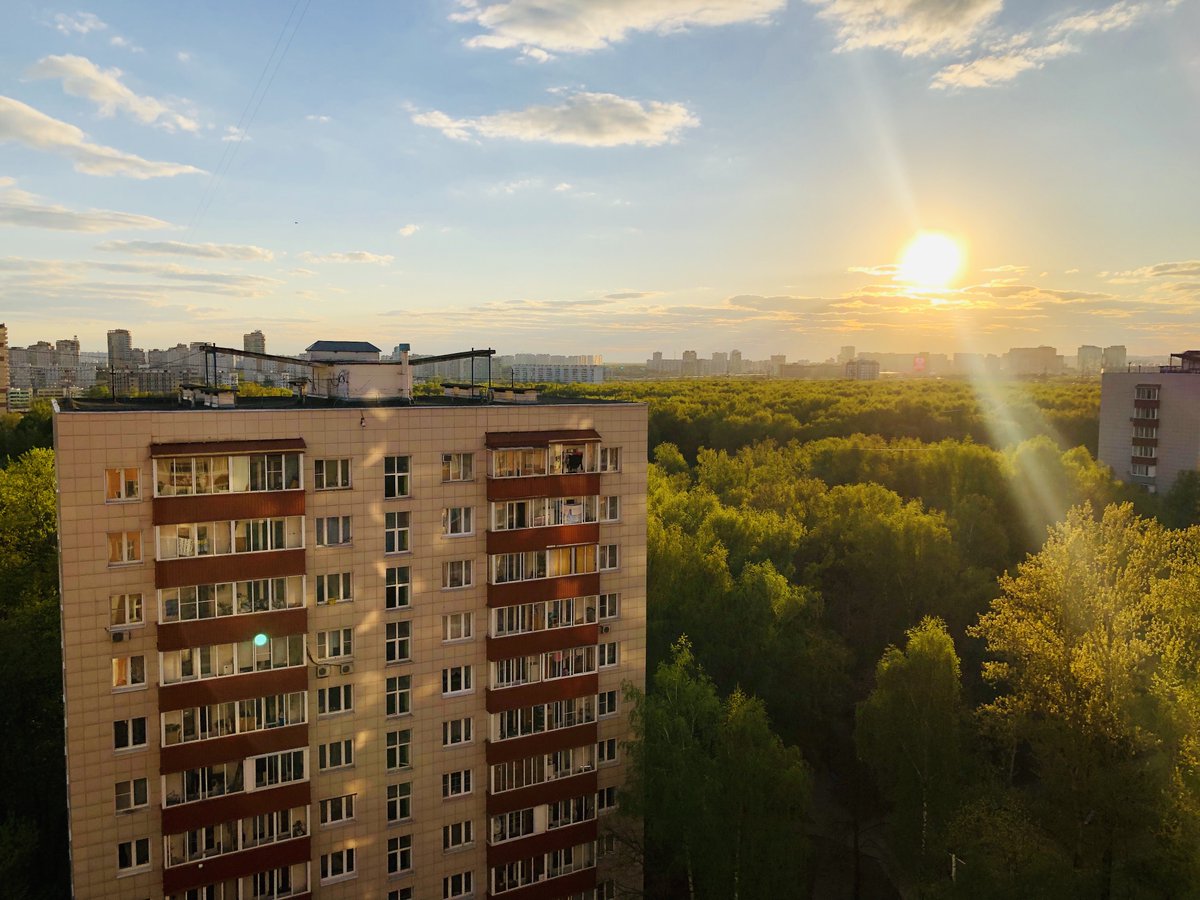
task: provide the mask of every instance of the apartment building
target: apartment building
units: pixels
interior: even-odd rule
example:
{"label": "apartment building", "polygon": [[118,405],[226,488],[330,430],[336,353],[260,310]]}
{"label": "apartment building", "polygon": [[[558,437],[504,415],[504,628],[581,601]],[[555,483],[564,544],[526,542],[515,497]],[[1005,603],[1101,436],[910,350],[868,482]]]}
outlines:
{"label": "apartment building", "polygon": [[1109,466],[1120,479],[1141,485],[1151,492],[1169,490],[1182,471],[1200,469],[1200,350],[1171,354],[1172,365],[1108,371],[1107,367],[1101,378],[1099,461]]}
{"label": "apartment building", "polygon": [[611,898],[641,889],[641,872],[622,858],[611,832],[630,731],[622,684],[645,687],[646,408],[628,403],[416,404],[309,398],[258,401],[244,409],[227,392],[191,393],[192,406],[69,403],[54,417],[59,486],[65,698],[72,876],[76,898],[238,898]]}

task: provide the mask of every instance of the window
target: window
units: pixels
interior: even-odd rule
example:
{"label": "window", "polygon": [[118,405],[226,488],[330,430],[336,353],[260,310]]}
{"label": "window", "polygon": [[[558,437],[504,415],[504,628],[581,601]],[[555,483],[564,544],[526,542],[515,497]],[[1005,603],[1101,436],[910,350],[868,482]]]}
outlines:
{"label": "window", "polygon": [[333,517],[316,518],[316,543],[318,547],[351,544],[351,516],[335,516]]}
{"label": "window", "polygon": [[442,482],[465,481],[473,481],[473,455],[469,453],[443,453],[442,458]]}
{"label": "window", "polygon": [[598,646],[599,654],[598,666],[602,668],[616,666],[618,663],[618,642],[609,642]]}
{"label": "window", "polygon": [[472,666],[468,665],[448,667],[442,670],[442,692],[443,696],[465,693],[472,691]]}
{"label": "window", "polygon": [[442,510],[442,522],[443,534],[449,536],[467,535],[473,533],[473,509],[469,507],[450,507]]}
{"label": "window", "polygon": [[258,789],[286,783],[306,781],[306,750],[295,750],[264,755],[252,759],[254,766],[254,786]]}
{"label": "window", "polygon": [[1155,385],[1143,385],[1135,387],[1135,398],[1142,400],[1159,400],[1159,386]]}
{"label": "window", "polygon": [[115,630],[144,624],[143,598],[141,593],[133,593],[129,594],[115,594],[110,596],[110,625]]}
{"label": "window", "polygon": [[607,496],[600,499],[600,521],[605,522],[611,522],[619,520],[620,516],[620,496]]}
{"label": "window", "polygon": [[1157,455],[1157,448],[1150,446],[1132,445],[1132,456],[1143,458],[1155,458]]}
{"label": "window", "polygon": [[518,448],[492,451],[491,457],[492,465],[492,476],[498,478],[531,476],[547,474],[547,452],[545,448]]}
{"label": "window", "polygon": [[353,601],[351,572],[333,573],[316,576],[316,602],[321,605],[342,602],[348,602]]}
{"label": "window", "polygon": [[410,548],[409,540],[410,516],[409,512],[388,512],[385,516],[385,553],[396,553],[407,552]]}
{"label": "window", "polygon": [[455,849],[469,845],[473,843],[473,824],[471,820],[462,821],[443,826],[443,851]]}
{"label": "window", "polygon": [[409,661],[411,659],[410,648],[411,625],[410,621],[399,621],[386,623],[385,643],[386,659],[387,664]]}
{"label": "window", "polygon": [[599,717],[603,717],[615,715],[618,711],[618,694],[616,690],[613,690],[605,692],[601,692],[598,696],[597,708]]}
{"label": "window", "polygon": [[386,755],[385,762],[387,770],[395,770],[407,768],[411,765],[411,729],[386,732]]}
{"label": "window", "polygon": [[140,562],[142,557],[141,534],[137,530],[128,532],[111,532],[107,534],[108,552],[108,564],[111,566],[126,565]]}
{"label": "window", "polygon": [[351,488],[350,459],[344,458],[342,459],[319,459],[315,461],[315,490],[328,490]]}
{"label": "window", "polygon": [[473,872],[469,871],[450,875],[443,878],[443,900],[450,900],[457,898],[469,896],[473,890]]}
{"label": "window", "polygon": [[134,688],[144,686],[146,682],[144,656],[136,656],[113,658],[112,663],[112,689],[117,690]]}
{"label": "window", "polygon": [[615,834],[608,833],[599,836],[597,844],[597,855],[598,857],[612,854],[616,852],[617,847]]}
{"label": "window", "polygon": [[1134,437],[1143,438],[1157,438],[1157,424],[1150,424],[1148,425],[1138,425],[1134,426]]}
{"label": "window", "polygon": [[140,496],[139,486],[140,478],[140,469],[135,468],[114,468],[105,470],[105,490],[106,502],[120,502],[138,500]]}
{"label": "window", "polygon": [[442,616],[443,632],[443,642],[450,642],[471,639],[473,630],[473,613],[466,612]]}
{"label": "window", "polygon": [[319,770],[328,770],[352,766],[354,762],[354,744],[353,739],[346,739],[319,745],[318,752],[318,762]]}
{"label": "window", "polygon": [[597,745],[597,760],[598,764],[609,763],[615,763],[618,759],[618,747],[616,738],[600,741]]}
{"label": "window", "polygon": [[145,747],[147,743],[146,734],[146,717],[137,717],[129,719],[118,720],[113,722],[114,750],[122,750]]}
{"label": "window", "polygon": [[411,782],[406,782],[387,785],[387,822],[393,824],[411,818]]}
{"label": "window", "polygon": [[468,743],[472,740],[472,718],[466,717],[443,722],[443,746],[451,746]]}
{"label": "window", "polygon": [[414,895],[412,887],[402,887],[404,888],[394,889],[388,892],[387,896],[387,900],[413,900]]}
{"label": "window", "polygon": [[619,599],[620,595],[617,593],[599,594],[597,605],[597,611],[599,619],[609,619],[616,618],[619,613]]}
{"label": "window", "polygon": [[473,559],[448,561],[442,564],[442,589],[452,589],[468,587],[473,584]]}
{"label": "window", "polygon": [[1131,465],[1131,474],[1135,476],[1150,477],[1156,477],[1156,465],[1151,465],[1136,463]]}
{"label": "window", "polygon": [[319,804],[320,825],[328,825],[354,819],[354,808],[355,794],[349,794],[342,796],[321,800]]}
{"label": "window", "polygon": [[1157,420],[1159,417],[1159,411],[1158,407],[1136,407],[1134,410],[1134,419]]}
{"label": "window", "polygon": [[384,494],[386,499],[404,498],[410,496],[410,456],[389,456],[384,458]]}
{"label": "window", "polygon": [[318,706],[318,714],[323,715],[330,715],[353,710],[353,686],[347,684],[325,688],[319,688],[317,692]]}
{"label": "window", "polygon": [[139,778],[128,781],[123,781],[115,783],[115,808],[117,813],[129,812],[148,805],[148,783],[146,778]]}
{"label": "window", "polygon": [[595,900],[616,900],[616,883],[612,880],[607,880],[597,885],[595,893]]}
{"label": "window", "polygon": [[118,874],[127,874],[150,867],[150,843],[149,838],[140,838],[135,840],[122,842],[117,845],[117,862]]}
{"label": "window", "polygon": [[356,876],[355,848],[350,847],[333,851],[320,857],[320,878],[322,883],[328,883],[338,880],[348,879]]}
{"label": "window", "polygon": [[448,799],[470,794],[472,790],[472,770],[468,769],[444,773],[442,777],[442,795],[444,799]]}
{"label": "window", "polygon": [[385,609],[392,610],[409,608],[411,601],[411,582],[410,569],[407,565],[403,567],[390,567],[386,569],[385,578]]}
{"label": "window", "polygon": [[614,544],[602,545],[598,547],[598,568],[601,570],[612,570],[618,568],[618,546]]}
{"label": "window", "polygon": [[412,851],[412,840],[411,835],[403,835],[389,838],[387,853],[387,874],[397,874],[411,871],[413,866]]}
{"label": "window", "polygon": [[620,469],[620,448],[616,447],[601,447],[600,452],[599,471],[604,472],[618,472]]}
{"label": "window", "polygon": [[617,802],[616,791],[616,787],[607,787],[599,791],[597,795],[597,810],[602,813],[616,808]]}
{"label": "window", "polygon": [[317,648],[316,655],[319,660],[330,660],[351,657],[353,653],[352,628],[347,628],[316,632]]}
{"label": "window", "polygon": [[410,713],[411,687],[411,675],[390,677],[386,679],[385,703],[387,716],[395,716]]}

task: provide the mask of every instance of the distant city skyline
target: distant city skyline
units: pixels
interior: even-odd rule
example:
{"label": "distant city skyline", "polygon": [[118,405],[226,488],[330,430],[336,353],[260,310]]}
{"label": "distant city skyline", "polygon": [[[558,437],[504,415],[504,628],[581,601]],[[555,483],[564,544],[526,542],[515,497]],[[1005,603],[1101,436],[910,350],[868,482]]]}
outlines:
{"label": "distant city skyline", "polygon": [[373,338],[434,355],[476,345],[644,361],[651,353],[738,347],[749,358],[826,359],[847,343],[882,351],[1003,352],[1010,347],[1127,344],[1132,355],[1162,355],[1200,340],[1200,274],[1195,223],[1200,118],[1182,114],[1200,102],[1200,4],[1168,1],[1024,4],[979,0],[884,4],[868,0],[588,0],[542,16],[535,0],[420,0],[345,10],[324,4],[145,5],[113,0],[72,7],[22,5],[8,12],[0,37],[0,290],[13,345],[76,333],[85,348],[104,348],[107,330],[129,327],[143,349],[203,338],[238,348],[243,335],[263,328],[272,350],[295,353],[315,340]]}

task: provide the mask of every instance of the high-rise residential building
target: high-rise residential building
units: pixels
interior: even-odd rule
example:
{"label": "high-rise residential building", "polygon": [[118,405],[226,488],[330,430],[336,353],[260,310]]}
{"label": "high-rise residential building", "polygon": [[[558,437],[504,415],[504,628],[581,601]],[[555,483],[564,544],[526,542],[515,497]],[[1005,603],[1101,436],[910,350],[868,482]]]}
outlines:
{"label": "high-rise residential building", "polygon": [[1077,351],[1077,368],[1081,376],[1092,376],[1100,374],[1103,366],[1104,351],[1100,347],[1091,345],[1081,345]]}
{"label": "high-rise residential building", "polygon": [[684,350],[682,356],[681,374],[684,376],[695,376],[700,374],[698,362],[698,355],[696,351],[692,350]]}
{"label": "high-rise residential building", "polygon": [[728,374],[728,354],[725,352],[716,351],[712,353],[710,367],[710,374],[715,375],[724,375]]}
{"label": "high-rise residential building", "polygon": [[5,323],[0,323],[0,408],[8,409],[8,393],[10,386],[9,351],[8,344],[7,328]]}
{"label": "high-rise residential building", "polygon": [[266,354],[265,336],[261,330],[257,330],[243,335],[243,351]]}
{"label": "high-rise residential building", "polygon": [[1116,372],[1125,370],[1127,367],[1127,353],[1125,345],[1115,345],[1104,348],[1102,355],[1102,367],[1105,372]]}
{"label": "high-rise residential building", "polygon": [[865,359],[852,359],[844,363],[845,377],[851,380],[878,380],[880,372],[880,365],[877,361]]}
{"label": "high-rise residential building", "polygon": [[743,367],[743,363],[741,351],[735,349],[730,351],[729,358],[729,374],[742,374]]}
{"label": "high-rise residential building", "polygon": [[107,336],[108,346],[108,365],[110,369],[123,369],[133,367],[133,360],[131,336],[129,331],[125,329],[108,330]]}
{"label": "high-rise residential building", "polygon": [[1110,467],[1119,479],[1142,485],[1152,492],[1169,490],[1181,472],[1200,469],[1200,351],[1187,351],[1171,355],[1173,365],[1128,371],[1126,366],[1115,372],[1106,366],[1101,381],[1099,461]]}
{"label": "high-rise residential building", "polygon": [[564,364],[542,365],[517,364],[512,366],[512,376],[517,382],[532,383],[602,383],[604,379],[604,365],[580,365]]}
{"label": "high-rise residential building", "polygon": [[1011,375],[1049,375],[1060,374],[1062,370],[1062,358],[1057,353],[1055,347],[1043,346],[1031,348],[1011,348],[1005,355],[1007,371]]}
{"label": "high-rise residential building", "polygon": [[852,345],[843,345],[840,349],[837,361],[840,363],[848,363],[856,358],[856,347]]}
{"label": "high-rise residential building", "polygon": [[[72,872],[75,897],[195,897],[556,898],[614,897],[617,883],[640,891],[640,874],[613,852],[611,817],[627,764],[622,743],[631,736],[623,685],[645,686],[646,407],[627,403],[459,404],[411,400],[411,374],[353,359],[324,367],[344,374],[351,394],[315,394],[330,378],[313,365],[311,397],[263,400],[237,411],[231,391],[183,388],[181,405],[67,403],[54,420],[59,492],[66,725]],[[378,395],[384,382],[399,386],[392,400]]]}

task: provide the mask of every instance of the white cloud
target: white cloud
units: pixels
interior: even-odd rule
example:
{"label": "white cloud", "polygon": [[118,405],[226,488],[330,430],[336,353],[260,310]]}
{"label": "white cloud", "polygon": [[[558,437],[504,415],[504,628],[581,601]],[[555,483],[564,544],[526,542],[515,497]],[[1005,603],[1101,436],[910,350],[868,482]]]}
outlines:
{"label": "white cloud", "polygon": [[54,230],[99,233],[118,230],[171,228],[169,223],[153,217],[102,209],[73,210],[63,206],[49,203],[33,194],[16,188],[14,179],[0,177],[0,224],[22,227],[44,228]]}
{"label": "white cloud", "polygon": [[252,245],[241,245],[168,241],[113,240],[98,244],[96,249],[104,251],[128,253],[142,255],[176,255],[202,258],[259,261],[273,261],[274,253],[267,249]]}
{"label": "white cloud", "polygon": [[573,186],[569,183],[565,182],[562,182],[554,186],[554,191],[559,192],[568,192],[572,190]]}
{"label": "white cloud", "polygon": [[382,255],[360,250],[361,251],[334,252],[323,254],[315,254],[309,251],[305,251],[298,254],[298,258],[310,263],[340,263],[373,264],[386,266],[391,264],[394,260],[394,255]]}
{"label": "white cloud", "polygon": [[183,63],[187,63],[191,61],[192,57],[190,52],[181,50],[177,52],[176,57],[179,62]]}
{"label": "white cloud", "polygon": [[576,92],[566,95],[562,102],[552,106],[532,106],[523,110],[507,111],[473,118],[455,119],[440,111],[411,114],[414,124],[438,129],[448,138],[466,140],[473,137],[550,143],[592,147],[611,147],[627,145],[655,146],[676,141],[683,129],[697,126],[700,122],[683,104],[654,101],[642,102],[608,93]]}
{"label": "white cloud", "polygon": [[115,35],[110,38],[110,45],[127,50],[133,53],[140,53],[144,52],[144,48],[136,44],[130,40],[120,35]]}
{"label": "white cloud", "polygon": [[419,225],[410,223],[405,225],[398,230],[398,234],[404,237],[411,237],[421,229]]}
{"label": "white cloud", "polygon": [[76,171],[97,176],[111,176],[120,175],[137,179],[145,179],[195,173],[203,174],[202,170],[190,165],[152,161],[108,147],[88,142],[83,131],[68,123],[53,118],[13,98],[0,95],[0,143],[13,141],[34,149],[57,153],[74,160]]}
{"label": "white cloud", "polygon": [[74,55],[46,56],[27,70],[25,75],[34,79],[60,79],[67,94],[88,99],[95,103],[101,117],[111,117],[119,110],[126,112],[142,123],[157,125],[171,131],[178,129],[191,132],[198,130],[198,123],[161,100],[136,94],[121,81],[122,71],[116,68],[102,69],[86,58]]}
{"label": "white cloud", "polygon": [[527,47],[522,50],[522,57],[533,60],[534,62],[543,63],[553,60],[555,58],[552,54],[548,53],[540,48],[534,47]]}
{"label": "white cloud", "polygon": [[577,0],[550,4],[542,0],[506,0],[499,2],[460,0],[461,11],[451,16],[452,20],[479,26],[484,33],[466,40],[467,47],[526,48],[526,56],[538,60],[538,55],[528,49],[577,53],[600,49],[625,40],[634,32],[666,34],[694,27],[712,27],[741,23],[764,24],[786,5],[786,0]]}
{"label": "white cloud", "polygon": [[326,124],[331,121],[331,117],[329,115],[309,114],[304,117],[308,121],[320,124]]}
{"label": "white cloud", "polygon": [[1003,6],[1003,0],[807,0],[820,8],[817,16],[835,25],[840,49],[882,48],[894,50],[905,56],[919,56],[964,50],[973,44],[980,33],[991,23]]}
{"label": "white cloud", "polygon": [[252,140],[246,134],[244,129],[240,129],[235,126],[226,126],[225,135],[220,139],[224,142],[240,142]]}
{"label": "white cloud", "polygon": [[938,71],[930,85],[934,88],[939,89],[990,87],[1010,81],[1026,71],[1040,69],[1049,61],[1078,52],[1078,48],[1064,41],[1059,41],[1048,45],[1029,47],[1019,47],[999,53],[979,57],[968,62],[951,64]]}
{"label": "white cloud", "polygon": [[1147,3],[1132,3],[1122,0],[1109,7],[1066,18],[1050,29],[1049,36],[1055,38],[1077,33],[1081,34],[1100,33],[1128,28],[1140,18],[1153,11],[1155,7]]}
{"label": "white cloud", "polygon": [[57,13],[54,18],[54,27],[63,34],[87,34],[93,31],[100,31],[108,28],[107,24],[91,13],[83,12],[78,12],[73,15],[65,13]]}

